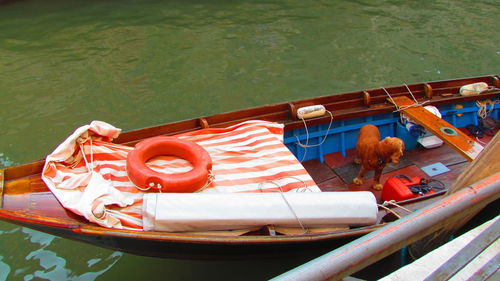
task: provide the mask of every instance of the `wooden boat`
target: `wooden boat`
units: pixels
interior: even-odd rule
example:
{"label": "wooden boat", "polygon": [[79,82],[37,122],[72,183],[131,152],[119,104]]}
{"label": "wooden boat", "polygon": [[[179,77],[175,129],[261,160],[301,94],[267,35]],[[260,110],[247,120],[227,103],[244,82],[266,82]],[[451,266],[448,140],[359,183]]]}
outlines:
{"label": "wooden boat", "polygon": [[[406,97],[438,107],[443,117],[452,127],[463,128],[470,124],[478,125],[478,101],[490,100],[497,101],[500,97],[500,79],[498,75],[486,76],[389,87],[339,94],[264,106],[177,122],[126,132],[115,139],[114,143],[132,146],[141,140],[160,135],[172,135],[207,128],[224,128],[244,121],[257,119],[282,123],[285,127],[284,143],[297,158],[302,160],[305,168],[323,191],[370,190],[380,202],[381,192],[370,189],[370,179],[360,186],[344,181],[334,171],[353,162],[355,143],[359,129],[368,123],[377,125],[383,134],[401,137],[406,143],[408,165],[393,171],[385,171],[382,181],[394,175],[403,174],[439,180],[449,187],[474,155],[459,147],[454,140],[445,140],[446,144],[438,148],[426,149],[417,145],[416,141],[400,123],[399,112],[395,112],[394,99]],[[141,255],[175,257],[207,257],[216,255],[223,257],[302,253],[309,251],[326,251],[377,229],[394,219],[394,212],[401,216],[408,214],[403,209],[393,206],[379,209],[377,225],[327,230],[322,232],[308,232],[303,234],[277,233],[272,226],[264,226],[260,229],[237,236],[230,236],[207,234],[123,230],[100,227],[64,209],[41,179],[44,160],[31,163],[7,168],[0,173],[1,181],[0,192],[1,198],[0,219],[56,235],[108,248]],[[332,120],[328,114],[303,121],[296,117],[297,109],[308,105],[322,105],[334,115]],[[396,203],[408,209],[415,210],[429,204],[444,195],[445,190]],[[490,89],[475,95],[464,96],[459,93],[461,86],[481,82],[487,83]],[[424,173],[420,168],[436,162],[444,164],[450,171],[431,177]],[[320,145],[308,148],[306,154],[298,141],[320,144],[326,134],[328,134],[326,141]],[[498,119],[499,106],[493,102],[487,109],[494,118]],[[485,144],[492,138],[486,135],[480,140]],[[305,122],[308,130],[303,127]]]}

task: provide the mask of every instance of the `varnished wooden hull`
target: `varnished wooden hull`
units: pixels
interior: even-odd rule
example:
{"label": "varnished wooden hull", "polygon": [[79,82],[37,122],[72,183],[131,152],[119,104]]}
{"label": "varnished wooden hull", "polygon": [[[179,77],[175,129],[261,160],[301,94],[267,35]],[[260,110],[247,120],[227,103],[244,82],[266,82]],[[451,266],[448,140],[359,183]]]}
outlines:
{"label": "varnished wooden hull", "polygon": [[324,235],[305,237],[291,241],[287,239],[283,240],[264,241],[260,239],[243,239],[236,241],[232,239],[213,239],[207,236],[201,239],[189,237],[171,237],[160,240],[139,237],[115,235],[108,235],[100,233],[87,233],[75,232],[67,228],[55,227],[38,224],[33,224],[16,221],[16,224],[65,238],[90,244],[96,246],[138,255],[165,258],[194,259],[238,259],[280,257],[285,257],[311,255],[319,255],[329,250],[343,245],[362,235],[371,232],[379,227],[371,228],[354,233],[352,232],[330,236]]}
{"label": "varnished wooden hull", "polygon": [[[40,179],[40,175],[44,160],[9,168],[3,171],[2,205],[0,211],[0,219],[67,238],[85,242],[98,246],[142,255],[167,257],[202,258],[216,255],[220,257],[247,257],[267,255],[302,253],[307,251],[318,252],[326,251],[378,228],[383,224],[339,231],[298,235],[269,235],[269,228],[264,228],[259,231],[236,237],[177,233],[148,232],[106,229],[90,223],[84,219],[65,210]],[[362,123],[385,118],[390,121],[378,123],[384,126],[394,121],[393,106],[386,100],[388,96],[382,88],[265,106],[182,121],[123,133],[114,142],[128,145],[132,145],[143,139],[160,135],[169,135],[211,127],[226,127],[246,120],[257,119],[285,123],[285,141],[288,133],[296,131],[303,127],[302,121],[293,117],[297,108],[308,105],[321,104],[334,113],[334,122],[346,122],[338,125],[337,134],[350,134],[341,130],[343,126],[352,127],[351,131],[357,130]],[[500,78],[496,75],[408,85],[413,95],[420,100],[430,100],[430,104],[437,106],[445,106],[460,103],[471,103],[477,100],[500,98],[500,92],[495,90],[476,96],[463,97],[457,94],[461,85],[479,82],[485,82],[493,87],[500,88]],[[369,186],[356,187],[342,182],[331,172],[335,165],[352,161],[352,145],[347,144],[337,151],[313,151],[304,165],[321,188],[326,191],[341,190],[368,190]],[[467,163],[466,159],[445,148],[439,154],[436,149],[434,157],[423,158],[418,155],[432,155],[432,152],[417,152],[412,160],[418,164],[406,168],[406,172],[419,173],[417,165],[438,160],[454,168],[450,174],[441,176],[440,180],[450,185]],[[393,97],[410,95],[405,85],[385,88]],[[330,123],[330,117],[326,116],[307,121],[308,125],[313,126]],[[425,198],[409,204],[410,208],[417,208],[437,199],[439,195],[426,200]],[[363,122],[352,125],[349,120],[363,119]],[[335,163],[331,164],[331,155],[336,155]],[[294,153],[293,143],[286,143]],[[385,214],[381,210],[380,219]]]}

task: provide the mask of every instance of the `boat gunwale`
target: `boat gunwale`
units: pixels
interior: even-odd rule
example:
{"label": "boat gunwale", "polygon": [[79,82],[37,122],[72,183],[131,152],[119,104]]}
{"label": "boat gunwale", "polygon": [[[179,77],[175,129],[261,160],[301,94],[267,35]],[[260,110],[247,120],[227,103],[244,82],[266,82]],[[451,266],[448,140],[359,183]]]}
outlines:
{"label": "boat gunwale", "polygon": [[[113,142],[114,143],[132,146],[142,140],[153,136],[178,134],[202,129],[204,122],[213,128],[220,128],[230,126],[245,121],[257,119],[284,123],[286,132],[303,126],[302,121],[295,119],[291,116],[290,105],[296,106],[316,104],[323,104],[327,110],[335,112],[333,121],[345,120],[355,117],[364,117],[394,111],[394,106],[387,101],[387,95],[383,89],[390,92],[391,96],[411,96],[404,85],[400,85],[345,93],[328,95],[269,105],[265,105],[217,114],[207,117],[202,117],[172,122],[133,130],[121,133]],[[457,83],[484,82],[500,88],[500,79],[498,75],[488,75],[473,77],[411,84],[407,85],[417,100],[425,99],[425,88],[427,84],[431,87],[441,86],[434,91],[444,92],[452,90],[456,91],[464,84],[456,85]],[[4,168],[4,182],[40,174],[43,168],[45,160],[41,159],[33,162]],[[472,101],[497,97],[500,91],[496,91],[468,96],[433,97],[427,100],[429,105],[441,105],[456,102]],[[364,105],[363,100],[363,92],[377,95],[370,99],[379,103],[375,105]],[[310,126],[330,121],[330,116],[320,117],[307,121]],[[332,108],[340,103],[355,103],[359,106],[339,110]],[[250,113],[265,109],[265,114],[256,115]],[[403,88],[401,92],[391,93],[395,89]],[[270,118],[265,117],[275,116],[280,115],[282,119]],[[238,118],[227,118],[230,116],[241,116]],[[247,113],[246,117],[241,117],[242,113]],[[277,113],[275,108],[281,108]],[[353,96],[350,100],[345,98]],[[324,102],[332,99],[334,101]],[[418,86],[419,90],[415,90]]]}
{"label": "boat gunwale", "polygon": [[[59,229],[69,231],[77,235],[82,235],[100,237],[136,239],[166,242],[176,242],[200,244],[257,244],[301,242],[320,241],[336,238],[344,238],[366,234],[386,224],[387,223],[381,223],[374,225],[359,227],[351,229],[339,230],[331,232],[311,233],[296,235],[279,235],[275,236],[267,235],[252,235],[230,236],[211,234],[205,234],[174,232],[144,231],[135,230],[113,229],[92,225],[86,222],[80,223],[69,223],[63,220],[53,219],[49,221],[45,218],[41,216],[28,216],[22,212],[5,210],[0,210],[0,218],[8,219],[9,222],[23,226],[35,228],[45,232],[52,233],[44,228]],[[72,238],[70,235],[65,237]]]}
{"label": "boat gunwale", "polygon": [[[350,237],[366,234],[386,224],[388,222],[380,222],[374,225],[370,225],[340,230],[321,232],[304,233],[299,235],[250,235],[232,236],[191,232],[171,232],[149,231],[118,229],[101,227],[85,220],[79,217],[73,220],[67,220],[56,218],[30,214],[20,211],[13,211],[0,209],[0,218],[4,218],[13,223],[20,222],[19,225],[35,227],[39,225],[47,227],[69,230],[76,234],[84,234],[90,236],[104,236],[116,238],[134,238],[161,241],[192,243],[229,243],[236,244],[240,243],[245,244],[249,243],[258,244],[262,244],[274,242],[294,242],[321,241],[326,239]],[[443,196],[446,191],[442,191],[435,193],[399,202],[402,206],[431,198],[439,198]],[[379,208],[379,215],[384,209]]]}

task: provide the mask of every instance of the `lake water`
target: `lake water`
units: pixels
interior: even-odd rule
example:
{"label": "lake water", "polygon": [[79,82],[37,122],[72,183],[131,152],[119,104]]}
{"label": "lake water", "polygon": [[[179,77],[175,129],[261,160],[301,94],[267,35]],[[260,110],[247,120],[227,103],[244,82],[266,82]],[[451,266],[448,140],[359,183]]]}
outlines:
{"label": "lake water", "polygon": [[[2,128],[0,143],[0,168],[40,159],[49,153],[74,129],[93,120],[102,120],[126,130],[260,105],[341,92],[401,84],[500,73],[500,33],[498,27],[500,5],[498,1],[347,1],[269,0],[265,1],[95,0],[25,0],[3,3],[0,8],[0,121]],[[271,278],[306,261],[311,257],[294,257],[262,260],[202,261],[148,258],[103,249],[0,222],[0,280],[262,280]]]}

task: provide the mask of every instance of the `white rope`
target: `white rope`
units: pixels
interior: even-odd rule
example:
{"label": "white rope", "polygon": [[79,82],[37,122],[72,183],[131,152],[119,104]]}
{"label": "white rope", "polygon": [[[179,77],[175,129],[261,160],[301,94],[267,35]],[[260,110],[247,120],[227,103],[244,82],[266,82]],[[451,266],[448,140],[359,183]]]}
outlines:
{"label": "white rope", "polygon": [[382,86],[383,91],[387,94],[389,98],[395,106],[396,108],[397,109],[392,112],[399,112],[404,110],[408,108],[415,107],[419,107],[431,101],[427,100],[419,103],[409,88],[406,84],[404,84],[406,87],[411,96],[415,102],[414,104],[399,107],[394,100],[387,90],[383,87]]}
{"label": "white rope", "polygon": [[475,137],[477,142],[484,146],[485,146],[487,145],[488,144],[480,140],[479,139],[477,136]]}
{"label": "white rope", "polygon": [[78,138],[77,141],[79,144],[80,149],[82,154],[82,158],[83,158],[89,173],[93,173],[93,144],[91,136],[89,139],[90,143],[90,163],[87,159],[85,155],[84,145],[85,140],[81,138]]}
{"label": "white rope", "polygon": [[404,84],[410,94],[415,102],[418,103],[417,99],[416,99],[411,91],[407,85],[408,84]]}
{"label": "white rope", "polygon": [[259,183],[258,188],[261,192],[263,192],[262,187],[263,184],[267,183],[271,183],[277,186],[280,190],[280,192],[284,192],[279,184],[276,183],[276,181],[279,181],[285,179],[290,178],[302,183],[303,185],[303,187],[298,188],[297,187],[296,192],[303,192],[306,190],[311,191],[307,185],[308,184],[304,181],[296,177],[290,176],[285,176],[287,177],[282,177],[274,180],[264,181]]}
{"label": "white rope", "polygon": [[387,207],[381,204],[377,204],[377,206],[378,206],[393,214],[399,219],[402,217],[398,214],[398,213]]}
{"label": "white rope", "polygon": [[302,228],[303,232],[297,235],[301,235],[307,233],[308,233],[308,229],[304,226],[302,222],[284,195],[284,194],[283,190],[281,186],[275,182],[286,178],[291,178],[299,181],[303,183],[305,185],[302,188],[308,189],[307,185],[304,181],[299,179],[295,177],[283,177],[278,179],[261,182],[259,183],[258,187],[262,193],[262,185],[265,183],[270,183],[275,185],[279,188],[280,192],[279,193],[285,202],[300,226]]}
{"label": "white rope", "polygon": [[[136,185],[135,186],[136,188],[142,191],[148,191],[148,190],[152,188],[149,186],[146,188],[142,188]],[[161,194],[161,189],[160,192]]]}
{"label": "white rope", "polygon": [[306,133],[306,143],[304,144],[300,142],[300,140],[297,135],[294,135],[297,140],[297,142],[296,142],[300,147],[304,148],[304,153],[302,158],[299,162],[303,162],[306,156],[307,151],[307,147],[308,148],[320,146],[325,142],[327,138],[333,122],[333,115],[329,110],[325,111],[328,112],[330,116],[330,122],[326,133],[323,139],[320,143],[312,145],[308,145],[310,137],[309,136],[309,132],[307,124],[304,118],[300,118],[303,122]]}
{"label": "white rope", "polygon": [[391,205],[392,205],[397,207],[409,213],[412,213],[412,211],[398,204],[397,204],[395,200],[392,200],[388,201],[384,201],[383,204],[377,204],[378,206],[395,215],[398,219],[401,218],[401,215],[400,215],[396,212],[388,207],[386,206]]}
{"label": "white rope", "polygon": [[[201,191],[203,190],[211,184],[215,179],[215,175],[214,175],[212,170],[209,170],[209,175],[207,179],[207,181],[204,186],[203,186],[197,191]],[[146,188],[142,188],[138,186],[136,186],[136,188],[142,191],[147,191],[153,187],[154,187],[154,183],[150,183],[150,185]],[[159,193],[162,193],[162,189],[163,187],[162,185],[158,183],[157,186]]]}
{"label": "white rope", "polygon": [[389,201],[384,201],[383,204],[384,206],[388,205],[392,205],[401,209],[409,213],[412,213],[412,211],[398,204],[397,204],[395,200],[391,200]]}
{"label": "white rope", "polygon": [[[479,108],[477,114],[479,117],[483,119],[490,115],[491,113],[494,109],[495,104],[496,104],[500,103],[500,101],[496,100],[494,101],[487,99],[489,100],[481,101],[476,101],[476,104]],[[487,109],[488,105],[492,106],[491,107],[490,110]]]}
{"label": "white rope", "polygon": [[209,170],[209,175],[207,179],[207,181],[203,187],[198,190],[200,191],[205,189],[215,180],[215,176],[212,170]]}

